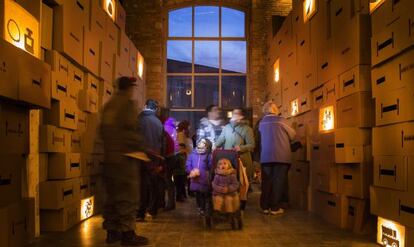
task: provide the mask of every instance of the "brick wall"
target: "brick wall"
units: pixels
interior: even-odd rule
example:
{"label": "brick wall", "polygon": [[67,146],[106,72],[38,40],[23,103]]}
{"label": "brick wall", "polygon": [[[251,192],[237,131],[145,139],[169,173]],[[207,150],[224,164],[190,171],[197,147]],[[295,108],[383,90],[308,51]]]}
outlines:
{"label": "brick wall", "polygon": [[265,68],[267,29],[268,25],[271,25],[271,15],[287,15],[291,8],[291,0],[212,0],[208,1],[202,0],[125,0],[124,4],[127,14],[127,33],[142,53],[146,59],[147,67],[147,97],[156,99],[165,104],[166,87],[165,78],[166,63],[165,58],[165,49],[166,15],[168,9],[181,7],[193,4],[207,4],[212,5],[221,3],[230,7],[240,7],[246,9],[248,13],[250,25],[249,36],[249,79],[248,98],[249,104],[253,109],[255,119],[260,113],[260,106],[264,98],[264,90],[266,81]]}

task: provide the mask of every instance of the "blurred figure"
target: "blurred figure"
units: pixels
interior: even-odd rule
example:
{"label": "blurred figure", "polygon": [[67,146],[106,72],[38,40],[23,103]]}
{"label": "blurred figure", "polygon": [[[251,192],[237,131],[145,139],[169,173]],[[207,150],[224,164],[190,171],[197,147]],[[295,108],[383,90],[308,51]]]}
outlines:
{"label": "blurred figure", "polygon": [[[165,204],[164,210],[167,211],[174,210],[176,206],[175,201],[176,201],[176,197],[175,184],[173,180],[173,174],[174,170],[177,166],[176,149],[176,141],[174,141],[173,136],[176,136],[170,134],[171,132],[175,133],[175,129],[168,131],[166,125],[168,118],[162,117],[162,122],[164,126],[163,137],[164,137],[163,142],[163,154],[166,159],[165,161],[166,165],[166,170],[164,175],[165,187],[167,198]],[[172,124],[167,124],[170,125]]]}
{"label": "blurred figure", "polygon": [[144,237],[135,235],[135,215],[137,208],[139,196],[139,182],[140,184],[139,171],[141,165],[139,161],[125,156],[126,153],[140,151],[144,151],[143,139],[141,135],[140,130],[136,124],[136,119],[138,116],[137,102],[133,101],[133,96],[136,85],[136,78],[122,77],[117,80],[118,87],[118,91],[105,105],[103,109],[100,129],[100,133],[104,143],[104,149],[105,153],[104,158],[103,177],[107,195],[103,215],[104,220],[103,226],[107,233],[106,243],[110,244],[121,240],[123,245],[129,245],[133,246],[144,245],[148,243],[148,239]]}
{"label": "blurred figure", "polygon": [[186,119],[178,124],[177,131],[177,139],[179,147],[179,151],[176,156],[177,162],[178,167],[174,171],[174,180],[176,188],[177,197],[177,201],[184,201],[187,196],[186,190],[187,176],[185,167],[187,158],[193,150],[192,141],[189,136],[190,128],[190,124]]}
{"label": "blurred figure", "polygon": [[260,154],[262,185],[262,191],[260,204],[264,214],[269,213],[273,215],[283,214],[284,210],[281,207],[281,202],[285,189],[287,176],[291,161],[291,151],[290,144],[295,138],[296,134],[295,130],[288,125],[287,120],[279,115],[279,111],[276,105],[272,102],[268,102],[264,106],[263,110],[264,116],[259,124],[260,140]]}
{"label": "blurred figure", "polygon": [[[148,162],[142,169],[141,197],[140,206],[137,215],[137,220],[144,221],[146,215],[150,217],[156,217],[159,206],[160,198],[159,194],[160,188],[163,184],[164,180],[160,177],[160,173],[164,171],[160,160],[154,157],[151,162]],[[156,114],[159,108],[157,101],[150,99],[147,100],[143,110],[138,117],[138,124],[142,130],[144,137],[144,143],[153,154],[161,155],[163,136],[163,126]]]}
{"label": "blurred figure", "polygon": [[219,107],[216,105],[211,105],[206,108],[207,117],[202,118],[200,121],[199,127],[197,131],[197,143],[202,139],[208,139],[212,144],[212,150],[214,150],[216,146],[215,144],[217,139],[220,135],[223,129],[224,124],[222,120],[221,118],[220,120],[220,112],[221,114]]}

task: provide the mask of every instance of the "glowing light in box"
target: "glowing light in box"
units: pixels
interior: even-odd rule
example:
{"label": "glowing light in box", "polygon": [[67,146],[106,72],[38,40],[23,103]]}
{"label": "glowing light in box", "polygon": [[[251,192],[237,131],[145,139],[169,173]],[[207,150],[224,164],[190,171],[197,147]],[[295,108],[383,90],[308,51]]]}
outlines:
{"label": "glowing light in box", "polygon": [[273,66],[274,70],[274,80],[276,83],[279,82],[280,78],[280,70],[279,59],[277,59]]}
{"label": "glowing light in box", "polygon": [[300,100],[296,99],[292,101],[291,102],[291,116],[294,116],[298,114],[299,112],[299,101]]}
{"label": "glowing light in box", "polygon": [[115,21],[116,15],[116,4],[115,0],[103,0],[103,8],[105,11],[113,21]]}
{"label": "glowing light in box", "polygon": [[386,1],[384,0],[371,0],[369,4],[370,12],[371,14],[374,11],[381,5]]}
{"label": "glowing light in box", "polygon": [[144,68],[144,59],[143,57],[139,52],[137,56],[138,71],[138,75],[141,79],[143,78]]}
{"label": "glowing light in box", "polygon": [[36,57],[40,59],[40,54],[38,42],[39,42],[39,22],[28,12],[22,7],[15,2],[10,0],[4,0],[4,14],[3,25],[4,31],[3,36],[6,41]]}
{"label": "glowing light in box", "polygon": [[311,19],[316,12],[317,11],[317,7],[316,0],[304,0],[303,5],[303,18],[305,23],[310,19]]}
{"label": "glowing light in box", "polygon": [[319,122],[320,122],[319,126],[319,130],[322,131],[326,131],[333,130],[334,128],[334,106],[328,106],[320,109],[319,116]]}
{"label": "glowing light in box", "polygon": [[379,217],[378,216],[377,235],[377,242],[383,246],[388,247],[405,247],[405,227],[395,222]]}
{"label": "glowing light in box", "polygon": [[94,196],[81,200],[81,214],[80,212],[81,220],[83,220],[89,218],[94,215]]}

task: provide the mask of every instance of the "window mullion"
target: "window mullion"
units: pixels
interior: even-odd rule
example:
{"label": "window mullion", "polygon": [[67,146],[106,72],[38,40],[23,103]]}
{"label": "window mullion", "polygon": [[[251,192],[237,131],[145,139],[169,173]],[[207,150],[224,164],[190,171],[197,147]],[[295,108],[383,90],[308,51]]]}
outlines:
{"label": "window mullion", "polygon": [[195,67],[194,63],[195,61],[195,43],[194,39],[195,29],[195,9],[193,5],[192,10],[192,77],[191,75],[192,84],[191,82],[192,92],[191,107],[194,108],[195,106],[195,75],[194,77]]}

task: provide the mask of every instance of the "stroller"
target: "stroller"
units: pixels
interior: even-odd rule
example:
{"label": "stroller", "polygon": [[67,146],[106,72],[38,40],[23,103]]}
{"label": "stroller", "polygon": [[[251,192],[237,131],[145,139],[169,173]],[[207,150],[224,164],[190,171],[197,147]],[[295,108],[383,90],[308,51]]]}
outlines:
{"label": "stroller", "polygon": [[[222,212],[214,211],[210,205],[209,210],[210,209],[205,218],[205,226],[209,229],[213,228],[215,222],[219,221],[224,218],[230,221],[233,230],[239,229],[240,231],[243,227],[242,215],[241,212],[240,207],[233,213],[226,213]],[[234,151],[230,150],[214,150],[212,157],[212,167],[210,173],[210,185],[213,180],[215,175],[214,173],[218,163],[219,159],[228,159],[231,163],[233,167],[237,172],[237,179],[240,183],[240,176],[241,162],[238,153]],[[212,201],[208,202],[212,205]]]}

